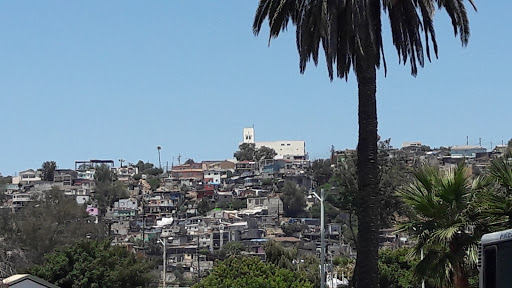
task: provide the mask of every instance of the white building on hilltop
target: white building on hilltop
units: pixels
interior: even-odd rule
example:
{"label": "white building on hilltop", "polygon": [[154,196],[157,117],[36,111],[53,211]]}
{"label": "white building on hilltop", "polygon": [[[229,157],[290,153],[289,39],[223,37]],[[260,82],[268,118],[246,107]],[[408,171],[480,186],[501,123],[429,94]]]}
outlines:
{"label": "white building on hilltop", "polygon": [[290,140],[282,141],[275,141],[259,142],[255,141],[255,131],[253,127],[249,128],[243,128],[243,143],[254,143],[256,149],[263,147],[267,147],[273,149],[277,154],[275,158],[278,159],[303,160],[307,159],[306,147],[305,141]]}

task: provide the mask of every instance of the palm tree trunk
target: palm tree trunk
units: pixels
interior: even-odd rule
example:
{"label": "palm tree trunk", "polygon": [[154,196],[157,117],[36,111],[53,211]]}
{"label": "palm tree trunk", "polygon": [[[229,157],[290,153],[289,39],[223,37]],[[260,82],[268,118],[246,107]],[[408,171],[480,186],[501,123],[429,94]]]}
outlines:
{"label": "palm tree trunk", "polygon": [[454,287],[457,288],[468,288],[470,287],[468,278],[463,272],[463,268],[458,265],[457,266],[454,272],[455,272],[453,277],[454,283]]}
{"label": "palm tree trunk", "polygon": [[378,196],[379,178],[378,180],[379,169],[377,161],[377,119],[376,96],[376,69],[372,57],[360,55],[357,60],[356,66],[358,85],[358,91],[359,105],[358,110],[359,132],[357,155],[358,192],[356,196],[356,204],[358,220],[358,242],[356,278],[356,283],[357,287],[366,288],[378,288],[378,258],[379,236],[379,201]]}

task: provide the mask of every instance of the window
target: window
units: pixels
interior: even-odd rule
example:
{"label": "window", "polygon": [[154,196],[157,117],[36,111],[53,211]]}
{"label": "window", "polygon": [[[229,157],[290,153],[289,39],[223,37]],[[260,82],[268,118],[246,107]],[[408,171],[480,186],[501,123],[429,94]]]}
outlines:
{"label": "window", "polygon": [[495,246],[489,246],[491,247],[486,247],[484,250],[484,270],[483,277],[484,287],[487,288],[496,288],[496,269],[497,251],[497,247]]}

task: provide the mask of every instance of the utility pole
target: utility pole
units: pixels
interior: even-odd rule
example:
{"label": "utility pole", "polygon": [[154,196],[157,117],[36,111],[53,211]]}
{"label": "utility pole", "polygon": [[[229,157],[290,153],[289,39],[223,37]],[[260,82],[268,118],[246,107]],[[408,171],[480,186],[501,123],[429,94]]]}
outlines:
{"label": "utility pole", "polygon": [[466,145],[469,145],[469,136],[467,136]]}
{"label": "utility pole", "polygon": [[120,168],[124,167],[123,166],[123,162],[125,162],[125,160],[123,159],[119,159],[120,164]]}
{"label": "utility pole", "polygon": [[[200,269],[199,250],[200,243],[199,240],[200,236],[198,231],[197,238],[197,248],[196,252],[197,262],[198,275],[198,279],[200,279],[200,271],[201,273]],[[221,236],[222,238],[222,235]]]}
{"label": "utility pole", "polygon": [[280,226],[280,199],[281,198],[277,197],[277,205],[278,203],[277,212],[277,216],[278,226]]}
{"label": "utility pole", "polygon": [[334,272],[333,259],[333,255],[334,254],[330,253],[330,258],[331,274],[331,279],[330,277],[331,281],[329,282],[331,282],[330,287],[334,287]]}
{"label": "utility pole", "polygon": [[178,162],[179,164],[177,165],[181,165],[181,160],[182,156],[180,153],[177,157]]}
{"label": "utility pole", "polygon": [[321,233],[321,267],[320,271],[321,275],[320,274],[321,282],[321,288],[325,288],[325,241],[324,220],[324,189],[321,189],[321,194],[320,198],[315,192],[311,193],[320,201],[321,207],[321,225],[320,229]]}
{"label": "utility pole", "polygon": [[163,245],[163,287],[165,288],[167,287],[166,282],[166,260],[167,262],[166,255],[166,245],[167,239],[164,238],[163,240],[161,239],[160,239],[157,241]]}
{"label": "utility pole", "polygon": [[145,216],[144,198],[141,199],[142,213],[142,243],[143,241],[142,246],[144,250],[145,248],[145,218],[146,214]]}

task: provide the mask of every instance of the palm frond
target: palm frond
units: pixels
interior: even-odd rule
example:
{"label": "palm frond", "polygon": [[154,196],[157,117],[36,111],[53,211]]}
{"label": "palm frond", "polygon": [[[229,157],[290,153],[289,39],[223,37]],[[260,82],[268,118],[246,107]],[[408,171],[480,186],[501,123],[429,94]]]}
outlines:
{"label": "palm frond", "polygon": [[399,58],[399,62],[405,64],[409,58],[409,60],[411,67],[411,75],[417,75],[417,61],[422,68],[424,64],[423,47],[422,41],[420,36],[420,32],[423,28],[413,0],[403,0],[401,1],[387,1],[388,5],[383,7],[388,11],[389,18],[391,25],[393,43],[397,51]]}
{"label": "palm frond", "polygon": [[508,162],[503,159],[498,159],[493,161],[492,160],[489,170],[489,177],[500,185],[505,188],[507,192],[512,192],[512,165]]}
{"label": "palm frond", "polygon": [[268,16],[269,7],[273,1],[271,0],[260,0],[255,14],[253,25],[253,31],[254,35],[258,35],[261,30],[262,25],[264,21]]}
{"label": "palm frond", "polygon": [[[456,36],[459,35],[463,46],[466,46],[468,42],[470,34],[469,21],[466,9],[463,0],[437,0],[439,8],[444,7],[448,14],[451,19],[455,37]],[[473,2],[474,1],[469,1],[472,6],[476,9],[476,7]]]}

